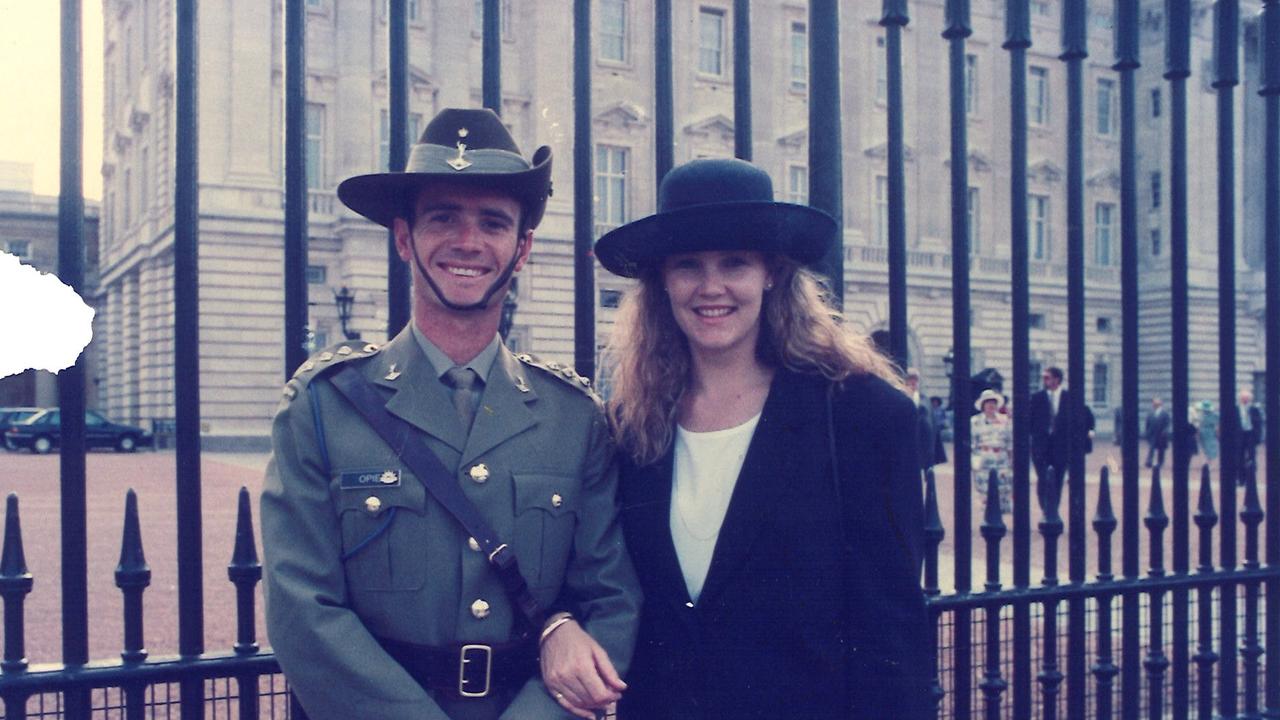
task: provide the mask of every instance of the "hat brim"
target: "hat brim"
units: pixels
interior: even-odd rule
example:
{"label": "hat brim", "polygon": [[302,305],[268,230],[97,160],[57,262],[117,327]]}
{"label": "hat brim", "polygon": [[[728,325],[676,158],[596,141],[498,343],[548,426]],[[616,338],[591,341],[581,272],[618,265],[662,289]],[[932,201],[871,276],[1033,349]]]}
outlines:
{"label": "hat brim", "polygon": [[1004,401],[1002,396],[987,395],[985,396],[980,396],[974,403],[975,410],[982,411],[984,404],[989,401],[993,401],[997,402],[997,411],[1004,406]]}
{"label": "hat brim", "polygon": [[796,204],[759,201],[722,203],[692,206],[650,216],[615,229],[602,236],[595,245],[595,255],[605,268],[616,275],[633,278],[671,254],[705,251],[747,250],[785,255],[804,265],[811,265],[824,257],[836,240],[837,224],[830,215],[811,207]]}
{"label": "hat brim", "polygon": [[509,160],[501,165],[503,171],[494,171],[496,158],[486,158],[484,151],[472,151],[466,155],[474,164],[459,171],[441,161],[442,169],[429,169],[406,172],[373,173],[351,177],[338,184],[337,193],[340,200],[353,211],[389,229],[397,217],[404,217],[412,193],[428,182],[446,182],[510,193],[530,215],[524,219],[528,228],[536,227],[543,215],[547,197],[550,193],[551,148],[543,145],[534,155],[534,163],[528,169],[505,171],[510,165]]}

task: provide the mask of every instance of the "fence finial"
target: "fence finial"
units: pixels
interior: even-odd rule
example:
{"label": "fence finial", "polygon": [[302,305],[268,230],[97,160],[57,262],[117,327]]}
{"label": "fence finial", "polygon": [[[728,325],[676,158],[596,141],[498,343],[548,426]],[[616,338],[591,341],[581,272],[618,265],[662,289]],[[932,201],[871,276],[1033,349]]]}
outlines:
{"label": "fence finial", "polygon": [[127,491],[125,513],[120,556],[118,565],[115,571],[116,585],[121,588],[145,586],[150,582],[150,571],[146,561],[142,544],[136,492],[131,488]]}
{"label": "fence finial", "polygon": [[237,598],[237,639],[233,650],[239,655],[253,655],[260,649],[256,639],[254,600],[254,587],[262,576],[262,568],[257,555],[253,531],[250,498],[247,488],[242,486],[239,491],[236,535],[232,558],[227,568],[228,577],[235,586]]}
{"label": "fence finial", "polygon": [[3,549],[0,559],[0,594],[4,603],[4,652],[0,668],[6,674],[24,671],[28,665],[25,652],[24,601],[33,586],[33,579],[27,568],[22,545],[17,495],[11,492],[7,499]]}
{"label": "fence finial", "polygon": [[115,581],[123,596],[124,642],[121,658],[126,663],[142,663],[148,655],[144,640],[144,621],[142,601],[142,594],[150,584],[151,572],[146,562],[142,544],[136,492],[131,488],[127,491],[122,543],[119,563],[115,571]]}
{"label": "fence finial", "polygon": [[1092,526],[1098,538],[1098,581],[1109,581],[1113,579],[1111,559],[1111,537],[1118,524],[1112,508],[1109,482],[1110,468],[1104,465],[1101,469],[1096,510],[1092,522]]}
{"label": "fence finial", "polygon": [[1163,542],[1161,536],[1169,524],[1169,520],[1164,508],[1161,484],[1161,466],[1157,465],[1152,471],[1151,490],[1148,511],[1144,519],[1144,525],[1150,533],[1150,575],[1159,576],[1164,574],[1163,561]]}
{"label": "fence finial", "polygon": [[991,470],[987,477],[985,516],[980,531],[987,544],[987,580],[984,588],[990,592],[998,591],[1001,587],[999,569],[999,554],[1000,543],[1007,530],[1002,517],[1002,506],[1000,494],[1000,479],[998,470]]}
{"label": "fence finial", "polygon": [[1207,463],[1202,466],[1201,481],[1197,510],[1194,516],[1195,524],[1203,531],[1208,531],[1217,523],[1218,519],[1215,508],[1212,494],[1210,469]]}
{"label": "fence finial", "polygon": [[1098,534],[1110,534],[1117,526],[1117,521],[1113,512],[1110,495],[1109,481],[1110,469],[1104,465],[1101,469],[1097,503],[1092,525]]}
{"label": "fence finial", "polygon": [[232,558],[228,568],[228,578],[234,582],[246,579],[256,581],[261,578],[261,565],[257,554],[253,530],[250,498],[247,488],[242,487],[239,492],[236,532]]}
{"label": "fence finial", "polygon": [[30,590],[30,575],[26,565],[21,533],[17,493],[9,493],[6,503],[6,517],[3,549],[0,553],[0,583],[0,591],[7,589],[8,583],[25,578],[27,587],[26,592]]}

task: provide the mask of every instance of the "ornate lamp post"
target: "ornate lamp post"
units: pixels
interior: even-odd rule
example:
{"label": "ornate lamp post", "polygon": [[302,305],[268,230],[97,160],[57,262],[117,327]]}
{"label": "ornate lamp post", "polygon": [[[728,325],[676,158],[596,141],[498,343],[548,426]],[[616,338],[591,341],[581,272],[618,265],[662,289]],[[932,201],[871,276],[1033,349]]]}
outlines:
{"label": "ornate lamp post", "polygon": [[499,334],[505,341],[509,334],[513,324],[514,318],[518,305],[518,278],[513,278],[503,301],[499,329]]}
{"label": "ornate lamp post", "polygon": [[948,396],[947,405],[948,409],[953,409],[955,393],[954,364],[955,357],[953,348],[949,348],[942,359],[948,381]]}
{"label": "ornate lamp post", "polygon": [[348,287],[342,286],[340,290],[334,292],[334,301],[336,306],[341,329],[345,339],[352,340],[359,338],[359,333],[353,333],[348,330],[348,323],[351,319],[352,311],[355,301],[355,295]]}

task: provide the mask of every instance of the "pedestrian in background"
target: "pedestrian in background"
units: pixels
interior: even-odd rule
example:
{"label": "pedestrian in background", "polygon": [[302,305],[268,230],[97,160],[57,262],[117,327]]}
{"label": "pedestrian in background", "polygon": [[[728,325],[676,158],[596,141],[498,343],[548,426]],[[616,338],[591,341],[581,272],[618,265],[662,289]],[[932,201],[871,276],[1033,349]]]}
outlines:
{"label": "pedestrian in background", "polygon": [[1003,396],[995,390],[985,390],[975,402],[975,406],[980,412],[970,418],[972,463],[975,490],[985,499],[987,492],[987,485],[993,471],[997,476],[1001,513],[1009,513],[1012,509],[1012,423],[1008,416],[998,412],[1003,405]]}
{"label": "pedestrian in background", "polygon": [[[1264,419],[1261,410],[1253,404],[1253,393],[1248,390],[1240,390],[1238,397],[1237,411],[1239,415],[1242,463],[1245,468],[1256,468],[1256,448],[1261,443],[1263,436]],[[1244,484],[1244,474],[1241,473],[1239,483]]]}
{"label": "pedestrian in background", "polygon": [[1215,461],[1219,453],[1219,415],[1211,400],[1202,400],[1196,410],[1198,418],[1197,426],[1200,448],[1209,462]]}
{"label": "pedestrian in background", "polygon": [[906,388],[916,406],[918,434],[917,445],[919,450],[921,469],[927,471],[937,464],[943,463],[947,460],[941,437],[941,431],[936,422],[935,415],[929,403],[924,399],[919,390],[920,377],[917,368],[908,368],[904,376]]}
{"label": "pedestrian in background", "polygon": [[1164,456],[1170,437],[1171,416],[1164,407],[1161,397],[1153,397],[1152,402],[1152,412],[1147,416],[1144,428],[1144,435],[1149,445],[1148,453],[1145,464],[1147,468],[1163,466]]}

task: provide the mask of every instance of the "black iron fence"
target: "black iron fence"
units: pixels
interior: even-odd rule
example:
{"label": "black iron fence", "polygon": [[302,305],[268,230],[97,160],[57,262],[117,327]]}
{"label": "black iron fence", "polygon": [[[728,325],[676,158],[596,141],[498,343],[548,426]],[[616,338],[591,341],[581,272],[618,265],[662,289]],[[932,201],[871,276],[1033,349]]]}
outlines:
{"label": "black iron fence", "polygon": [[[972,471],[968,452],[954,453],[952,518],[941,517],[935,478],[926,480],[928,554],[923,582],[937,629],[937,698],[944,717],[1046,718],[1280,717],[1280,665],[1266,662],[1280,650],[1280,422],[1267,422],[1265,478],[1242,460],[1240,422],[1233,412],[1222,413],[1223,458],[1216,478],[1202,471],[1193,514],[1187,432],[1189,398],[1187,81],[1191,74],[1192,0],[1166,0],[1163,9],[1161,58],[1140,58],[1142,2],[1115,0],[1113,70],[1120,84],[1119,159],[1123,355],[1121,475],[1103,470],[1089,491],[1082,447],[1071,447],[1067,467],[1038,480],[1034,495],[1030,462],[1030,258],[1028,248],[1028,52],[1032,44],[1030,0],[1006,0],[1002,40],[1009,66],[1010,258],[996,269],[1009,274],[1014,422],[1012,527],[1006,525],[992,481],[978,529],[984,548],[973,548]],[[200,564],[197,206],[196,1],[176,0],[175,324],[176,408],[180,645],[178,658],[148,658],[143,650],[140,595],[149,581],[131,501],[117,582],[126,599],[126,649],[119,660],[90,662],[87,647],[83,421],[84,383],[81,365],[59,376],[62,416],[62,528],[63,665],[30,669],[24,658],[23,599],[33,583],[23,560],[16,499],[9,498],[0,579],[6,629],[0,687],[6,717],[172,716],[273,716],[290,712],[274,659],[257,647],[252,605],[260,570],[252,544],[247,496],[241,496],[241,526],[229,576],[239,594],[237,645],[225,656],[204,652]],[[1173,444],[1171,467],[1139,477],[1137,109],[1135,74],[1143,63],[1162,62],[1169,98],[1169,225]],[[1233,408],[1236,378],[1236,142],[1240,6],[1235,0],[1213,2],[1212,85],[1216,93],[1219,407]],[[1090,17],[1087,0],[1061,0],[1061,59],[1066,73],[1068,122],[1066,151],[1068,383],[1085,387],[1084,88]],[[285,375],[298,365],[306,323],[307,191],[305,180],[305,0],[285,0],[286,146]],[[954,376],[970,376],[970,274],[965,49],[972,32],[968,0],[947,0],[940,50],[949,58],[951,253]],[[854,4],[815,0],[809,2],[809,197],[812,204],[842,218],[840,15]],[[885,29],[888,307],[891,354],[907,359],[907,196],[904,172],[902,32],[910,23],[907,0],[884,0],[880,22]],[[578,371],[592,376],[595,358],[591,157],[591,1],[574,0],[574,153],[575,351]],[[1245,179],[1265,187],[1267,417],[1280,419],[1280,23],[1280,0],[1262,0],[1261,91],[1265,105],[1265,177]],[[62,0],[63,108],[60,276],[79,291],[83,286],[79,0]],[[672,1],[654,0],[654,148],[658,179],[674,164]],[[401,167],[407,153],[407,1],[389,0],[390,166]],[[735,151],[746,158],[751,152],[750,11],[748,0],[734,0]],[[499,0],[483,0],[483,103],[501,112]],[[389,247],[389,335],[408,319],[407,278]],[[844,253],[838,250],[821,266],[829,277],[843,278]],[[1069,419],[1084,417],[1084,392],[1075,392],[1064,409]],[[972,401],[967,383],[956,383],[952,404],[963,409]],[[974,587],[975,549],[985,556],[985,583]],[[969,446],[969,425],[957,422],[956,448]],[[1039,550],[1044,578],[1032,583],[1032,556]],[[1002,560],[1012,556],[1012,583],[1002,583]],[[950,559],[952,576],[943,592],[942,559]],[[1112,484],[1119,482],[1119,516],[1113,510]],[[949,533],[953,551],[940,558],[939,547]],[[1193,525],[1197,557],[1191,566]]]}

